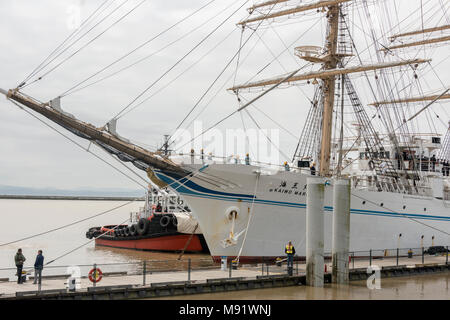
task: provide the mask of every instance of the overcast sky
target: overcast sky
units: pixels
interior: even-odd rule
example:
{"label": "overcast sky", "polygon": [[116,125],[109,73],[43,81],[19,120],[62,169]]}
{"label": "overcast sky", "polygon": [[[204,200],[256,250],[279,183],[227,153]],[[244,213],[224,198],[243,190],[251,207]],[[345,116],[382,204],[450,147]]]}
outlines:
{"label": "overcast sky", "polygon": [[[109,79],[63,98],[62,107],[82,120],[101,126],[114,116],[237,9],[244,5],[210,37],[142,97],[147,97],[172,80],[217,45],[215,49],[168,87],[119,120],[117,129],[121,135],[152,148],[161,144],[163,134],[171,134],[236,52],[241,38],[241,30],[234,24],[248,16],[246,9],[255,2],[242,0],[217,0],[195,15],[92,80],[98,79],[151,54],[185,34],[189,33],[186,37],[135,66]],[[139,186],[4,99],[0,99],[1,120],[0,125],[0,185],[7,185],[69,189],[82,188],[114,188],[139,189]],[[87,18],[104,0],[69,0],[65,1],[1,0],[0,5],[0,88],[14,88],[32,72],[73,30],[73,26]],[[174,1],[147,0],[121,21],[41,80],[25,88],[25,92],[44,102],[54,98],[210,1],[207,0]],[[322,14],[313,13],[300,16],[301,21],[283,19],[275,29],[264,24],[245,46],[240,56],[242,64],[236,75],[236,83],[245,82],[280,53],[285,52],[257,77],[260,79],[293,70],[305,64],[293,55],[293,47],[300,45],[324,45],[325,21]],[[309,106],[306,96],[312,97],[312,86],[303,85],[279,91],[260,100],[257,105],[274,120],[299,137]],[[199,118],[205,128],[232,112],[239,106],[236,97],[224,89],[232,86],[237,62],[233,62],[199,106],[199,111],[218,93]],[[55,63],[65,58],[106,29],[143,0],[116,0],[110,4],[108,12],[123,3],[122,7],[59,58]],[[410,15],[402,24],[408,32],[416,28],[412,23],[420,20],[420,1],[401,0],[393,10],[399,21]],[[450,81],[448,72],[439,74],[439,79],[429,71],[422,91],[440,90]],[[285,131],[280,129],[280,148],[290,157],[298,141]],[[437,47],[418,56],[432,59],[437,63],[445,60],[449,47]],[[428,15],[424,22],[425,27],[437,26],[435,4],[425,0],[423,10]],[[442,119],[429,127],[444,133],[448,115],[442,103],[434,110]],[[352,10],[349,15],[356,20],[352,28],[355,40],[366,41],[367,34],[361,33],[361,17]],[[276,124],[254,109],[249,109],[261,127],[268,129],[278,128]],[[237,115],[222,125],[221,129],[242,127],[242,118]],[[119,168],[124,169],[104,153],[94,148],[96,153]],[[87,147],[88,143],[58,128],[73,139]],[[366,101],[370,100],[368,89],[358,88]],[[256,127],[244,113],[243,118],[246,127]],[[441,12],[440,24],[448,23],[449,15]],[[448,63],[442,62],[436,70],[448,70]],[[247,29],[242,36],[244,40],[253,32]],[[418,55],[406,52],[405,58]],[[377,9],[372,8],[372,14],[378,15]],[[377,22],[383,25],[385,16]],[[255,93],[243,95],[249,99]],[[368,45],[362,44],[361,51]],[[297,4],[302,1],[292,0]]]}

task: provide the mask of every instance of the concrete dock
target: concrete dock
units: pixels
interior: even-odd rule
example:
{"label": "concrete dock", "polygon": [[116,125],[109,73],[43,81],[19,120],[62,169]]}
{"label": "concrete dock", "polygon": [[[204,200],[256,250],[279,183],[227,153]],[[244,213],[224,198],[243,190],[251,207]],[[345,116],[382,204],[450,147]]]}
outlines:
{"label": "concrete dock", "polygon": [[[82,276],[80,289],[75,292],[68,292],[66,286],[67,278],[62,276],[55,278],[42,278],[41,293],[37,293],[38,285],[34,285],[30,280],[23,284],[18,284],[14,281],[6,281],[0,282],[0,300],[37,299],[133,299],[204,293],[289,286],[305,284],[305,274],[306,264],[294,264],[294,276],[288,276],[286,266],[266,265],[242,266],[237,269],[223,271],[219,267],[200,270],[164,272],[148,272],[145,276],[145,284],[143,274],[134,275],[120,274],[105,276],[97,283],[95,289],[86,276]],[[407,276],[450,271],[450,265],[446,256],[426,256],[426,263],[422,263],[422,258],[417,256],[412,258],[400,257],[397,265],[397,258],[372,259],[372,264],[381,268],[381,277]],[[371,275],[366,272],[369,264],[369,259],[358,259],[350,263],[350,280],[364,280]],[[325,277],[325,283],[331,282],[331,262],[328,262]]]}

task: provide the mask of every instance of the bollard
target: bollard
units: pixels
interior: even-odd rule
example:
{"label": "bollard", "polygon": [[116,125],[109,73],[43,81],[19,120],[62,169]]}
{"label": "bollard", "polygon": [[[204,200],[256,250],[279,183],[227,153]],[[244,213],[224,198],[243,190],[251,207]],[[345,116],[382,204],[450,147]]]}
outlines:
{"label": "bollard", "polygon": [[324,201],[325,179],[321,178],[314,178],[308,177],[307,181],[306,232],[306,284],[315,287],[323,287],[324,281]]}
{"label": "bollard", "polygon": [[143,286],[147,285],[146,284],[146,261],[143,261]]}
{"label": "bollard", "polygon": [[350,238],[350,200],[351,196],[350,187],[350,180],[346,179],[335,179],[333,186],[333,203],[332,238],[332,283],[347,284],[349,280],[349,267],[348,262]]}

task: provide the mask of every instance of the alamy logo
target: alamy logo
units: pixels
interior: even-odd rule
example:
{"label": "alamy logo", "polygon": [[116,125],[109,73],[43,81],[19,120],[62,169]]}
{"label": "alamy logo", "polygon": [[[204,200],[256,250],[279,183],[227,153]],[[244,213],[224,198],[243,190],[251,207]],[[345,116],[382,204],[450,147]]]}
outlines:
{"label": "alamy logo", "polygon": [[178,129],[172,137],[170,144],[175,151],[185,154],[189,154],[191,149],[197,152],[204,149],[205,153],[220,157],[227,157],[234,156],[237,163],[244,159],[247,153],[253,162],[254,161],[276,165],[280,163],[279,144],[280,136],[279,129],[256,129],[252,128],[242,129],[232,129],[228,128],[222,131],[217,128],[213,128],[209,130],[204,130],[205,127],[201,121],[194,121],[193,128],[193,132],[186,129]]}
{"label": "alamy logo", "polygon": [[69,30],[75,30],[79,28],[80,28],[81,24],[82,14],[81,9],[84,4],[84,0],[79,0],[77,4],[72,4],[68,6],[66,11],[67,15],[66,25]]}
{"label": "alamy logo", "polygon": [[371,274],[370,275],[367,280],[367,288],[371,290],[376,289],[381,289],[381,280],[380,267],[375,265],[372,265],[367,268],[367,274]]}

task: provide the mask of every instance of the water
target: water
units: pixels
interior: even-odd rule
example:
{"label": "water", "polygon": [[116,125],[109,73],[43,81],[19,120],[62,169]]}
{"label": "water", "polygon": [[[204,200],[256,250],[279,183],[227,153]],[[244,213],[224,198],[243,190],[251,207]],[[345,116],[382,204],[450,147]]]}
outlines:
{"label": "water", "polygon": [[168,297],[162,299],[172,299],[181,300],[185,299],[194,300],[239,300],[243,299],[250,300],[352,300],[356,299],[361,300],[417,300],[421,299],[432,300],[446,300],[450,299],[450,292],[449,287],[450,273],[440,274],[424,275],[412,277],[407,277],[389,278],[381,279],[381,289],[368,289],[365,281],[353,281],[348,285],[343,285],[327,284],[322,288],[314,288],[306,286],[260,289],[244,291],[228,292],[209,294],[204,294],[185,296]]}
{"label": "water", "polygon": [[[95,201],[73,200],[18,200],[0,199],[0,245],[65,225],[78,220],[92,216],[127,203],[127,201]],[[85,234],[89,227],[111,224],[123,223],[130,216],[130,212],[135,212],[145,204],[141,201],[136,201],[131,203],[106,214],[54,232],[16,243],[0,247],[0,269],[7,268],[15,268],[14,256],[18,248],[22,248],[24,254],[27,260],[24,266],[33,266],[38,249],[42,249],[46,263],[88,242]],[[59,259],[51,264],[60,266],[87,265],[110,263],[138,263],[145,260],[174,260],[179,257],[179,253],[171,253],[140,251],[102,247],[96,247],[93,241],[79,249]],[[202,259],[210,259],[208,254],[185,254],[183,258]],[[0,270],[0,277],[12,277],[14,272],[10,270]],[[51,270],[56,274],[62,274],[66,273],[66,268]],[[122,265],[119,270],[125,270],[137,267],[130,265]],[[50,273],[50,267],[45,271]],[[115,270],[110,271],[117,271],[118,265]]]}

